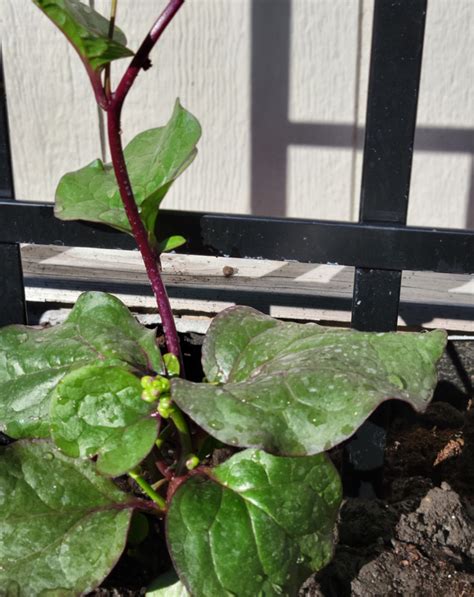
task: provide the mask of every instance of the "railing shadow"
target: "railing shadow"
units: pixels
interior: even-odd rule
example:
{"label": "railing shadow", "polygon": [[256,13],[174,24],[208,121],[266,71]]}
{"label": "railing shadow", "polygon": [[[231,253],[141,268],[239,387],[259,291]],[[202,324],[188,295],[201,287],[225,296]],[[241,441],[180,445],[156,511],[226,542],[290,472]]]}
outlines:
{"label": "railing shadow", "polygon": [[[293,145],[363,149],[364,128],[348,124],[341,124],[326,122],[293,122],[289,120],[290,69],[292,0],[252,0],[251,43],[251,214],[281,217],[286,215],[287,201],[286,193],[288,172],[287,159],[288,148]],[[419,151],[472,154],[474,163],[474,129],[450,127],[422,127],[417,127],[415,139],[415,150]],[[466,229],[474,228],[474,164],[466,214]],[[317,206],[315,205],[315,217],[317,217]]]}

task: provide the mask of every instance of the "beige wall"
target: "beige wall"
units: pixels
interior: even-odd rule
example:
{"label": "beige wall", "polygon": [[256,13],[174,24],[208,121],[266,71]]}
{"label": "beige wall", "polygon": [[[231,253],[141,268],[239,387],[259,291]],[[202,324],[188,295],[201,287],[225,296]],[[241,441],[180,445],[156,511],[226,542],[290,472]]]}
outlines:
{"label": "beige wall", "polygon": [[[284,215],[330,219],[357,219],[362,158],[360,148],[363,136],[373,0],[192,0],[188,0],[154,54],[155,68],[140,76],[125,109],[123,128],[125,140],[144,129],[162,124],[170,114],[176,95],[200,119],[204,130],[198,159],[170,193],[165,206],[170,208]],[[62,37],[29,0],[0,0],[0,28],[7,92],[17,198],[52,201],[58,177],[89,162],[101,154],[100,121],[81,63]],[[473,134],[474,124],[474,2],[470,0],[429,0],[416,147],[409,217],[409,224],[474,228]],[[128,34],[130,47],[135,48],[165,0],[119,0],[119,24]],[[107,0],[95,0],[96,9],[107,10]],[[268,125],[271,134],[266,137],[261,132]]]}

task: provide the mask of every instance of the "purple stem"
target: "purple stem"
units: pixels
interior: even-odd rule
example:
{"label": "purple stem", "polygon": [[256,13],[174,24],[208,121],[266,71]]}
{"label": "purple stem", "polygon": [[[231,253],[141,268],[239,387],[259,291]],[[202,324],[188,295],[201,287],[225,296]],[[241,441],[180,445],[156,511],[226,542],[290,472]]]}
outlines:
{"label": "purple stem", "polygon": [[124,157],[120,132],[120,115],[112,107],[107,111],[108,137],[113,167],[126,213],[134,236],[141,254],[157,303],[161,318],[168,351],[176,356],[182,362],[179,340],[168,296],[161,276],[158,256],[151,247],[148,241],[148,235],[140,217],[133,193]]}
{"label": "purple stem", "polygon": [[140,70],[149,66],[149,54],[152,49],[178,10],[183,4],[185,0],[171,0],[152,28],[140,47],[123,76],[117,88],[116,92],[112,94],[107,107],[107,114],[108,136],[113,167],[126,213],[134,236],[143,259],[144,263],[158,306],[161,318],[168,351],[176,356],[180,360],[182,376],[184,369],[179,340],[168,296],[160,273],[159,257],[150,245],[147,232],[141,220],[129,178],[125,161],[121,139],[121,113],[124,101]]}
{"label": "purple stem", "polygon": [[123,76],[113,96],[112,104],[122,105],[124,100],[141,69],[146,69],[150,66],[149,55],[154,46],[161,36],[179,9],[184,3],[185,0],[170,0],[170,2],[158,18],[150,31],[142,43]]}
{"label": "purple stem", "polygon": [[105,94],[100,75],[97,71],[95,71],[84,61],[85,66],[94,92],[97,104],[104,110],[107,111],[109,103],[108,99]]}

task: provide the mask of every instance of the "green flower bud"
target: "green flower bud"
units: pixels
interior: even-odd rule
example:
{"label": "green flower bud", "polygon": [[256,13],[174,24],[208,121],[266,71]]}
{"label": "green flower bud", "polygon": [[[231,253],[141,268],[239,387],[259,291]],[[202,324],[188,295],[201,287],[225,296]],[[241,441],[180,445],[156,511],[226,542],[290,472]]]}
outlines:
{"label": "green flower bud", "polygon": [[185,465],[188,470],[192,470],[196,468],[200,463],[200,462],[199,458],[195,455],[194,454],[190,454],[187,459]]}
{"label": "green flower bud", "polygon": [[174,410],[174,406],[172,404],[171,398],[167,397],[162,397],[159,402],[157,410],[160,415],[164,418],[166,419],[170,417]]}
{"label": "green flower bud", "polygon": [[143,391],[141,396],[144,401],[149,402],[153,402],[159,398],[163,394],[168,394],[170,389],[170,384],[168,379],[164,377],[160,376],[153,377],[151,376],[143,376],[140,381]]}
{"label": "green flower bud", "polygon": [[169,392],[170,388],[170,383],[168,379],[164,377],[160,376],[157,376],[154,380],[152,386],[153,384],[153,388],[156,388],[159,392],[160,394],[167,393]]}
{"label": "green flower bud", "polygon": [[152,391],[148,390],[145,389],[141,394],[141,399],[149,403],[155,402],[158,398],[158,394]]}
{"label": "green flower bud", "polygon": [[151,376],[147,375],[141,378],[140,382],[143,389],[148,389],[146,388],[150,387],[154,380],[155,379]]}

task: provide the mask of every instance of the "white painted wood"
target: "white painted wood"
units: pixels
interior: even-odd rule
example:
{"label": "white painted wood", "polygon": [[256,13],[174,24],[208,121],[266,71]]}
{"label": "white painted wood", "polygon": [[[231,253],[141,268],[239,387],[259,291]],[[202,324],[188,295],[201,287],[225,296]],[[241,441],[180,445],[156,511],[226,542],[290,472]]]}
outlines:
{"label": "white painted wood", "polygon": [[[408,218],[408,225],[443,227],[474,228],[474,163],[472,154],[468,151],[454,153],[442,150],[459,128],[470,134],[470,144],[472,148],[474,133],[474,39],[474,3],[470,0],[429,0],[428,6],[417,122],[418,129],[440,129],[444,131],[430,151],[420,150],[420,138],[415,138],[415,143]],[[358,142],[363,145],[363,128],[365,122],[373,9],[373,0],[362,0],[361,66],[360,70],[358,112]],[[357,154],[353,201],[355,220],[358,212],[362,165],[362,149]]]}
{"label": "white painted wood", "polygon": [[[189,171],[176,182],[165,201],[168,209],[210,210],[224,212],[247,213],[249,206],[249,159],[250,137],[249,121],[250,105],[250,0],[188,0],[164,35],[152,57],[154,68],[140,75],[127,101],[123,117],[124,142],[145,129],[164,124],[170,116],[177,97],[201,121],[203,136],[199,146],[199,154]],[[127,32],[130,48],[136,49],[159,12],[167,4],[162,0],[140,0],[140,11],[133,0],[122,0],[119,4],[118,22]],[[109,1],[95,1],[98,9],[109,6]]]}
{"label": "white painted wood", "polygon": [[[428,7],[418,114],[418,127],[434,127],[446,130],[441,144],[456,135],[456,128],[470,132],[470,147],[474,144],[474,5],[473,0],[431,0]],[[408,223],[413,225],[474,228],[474,156],[468,152],[462,153],[431,152],[418,150],[418,144],[415,138],[415,147],[408,218]]]}
{"label": "white painted wood", "polygon": [[290,69],[290,100],[289,117],[292,122],[308,123],[319,122],[352,124],[354,117],[356,80],[357,46],[357,25],[359,1],[333,0],[293,0],[292,7]]}
{"label": "white painted wood", "polygon": [[88,87],[88,78],[75,52],[70,48],[61,34],[30,0],[0,0],[0,38],[2,47],[10,129],[10,136],[16,194],[17,198],[41,201],[52,201],[58,181],[65,172],[79,168],[100,154],[97,107]]}
{"label": "white painted wood", "polygon": [[[352,267],[257,260],[178,255],[162,255],[163,277],[168,287],[177,289],[172,295],[171,303],[178,316],[195,318],[199,314],[212,315],[233,304],[237,293],[241,302],[249,302],[258,308],[265,309],[270,305],[270,313],[277,317],[300,320],[349,322],[354,273]],[[71,304],[78,296],[77,286],[109,288],[130,307],[155,311],[155,302],[150,292],[146,275],[138,252],[71,248],[54,246],[44,247],[25,245],[22,249],[22,259],[27,288],[27,299],[36,302],[60,302]],[[422,325],[427,328],[442,327],[452,330],[473,331],[474,288],[471,282],[474,278],[461,275],[436,274],[425,272],[405,272],[402,280],[400,325]],[[202,289],[207,289],[207,298],[202,298]],[[286,302],[279,299],[286,296]]]}
{"label": "white painted wood", "polygon": [[287,155],[287,216],[326,220],[351,220],[351,195],[350,190],[353,161],[353,149],[347,149],[322,147],[290,146]]}
{"label": "white painted wood", "polygon": [[[154,69],[141,74],[125,108],[123,127],[125,141],[143,129],[165,123],[177,95],[202,121],[204,132],[198,159],[172,190],[164,206],[171,208],[248,213],[251,205],[251,0],[188,0],[153,55]],[[343,148],[293,144],[287,148],[287,215],[334,219],[357,219],[362,153],[355,150],[363,135],[373,7],[373,0],[292,0],[288,120],[293,123],[348,125],[355,133]],[[59,177],[66,171],[81,167],[101,154],[97,113],[82,65],[61,35],[29,0],[0,0],[0,36],[3,50],[17,197],[27,199],[52,200]],[[469,0],[429,0],[418,125],[444,129],[448,139],[452,128],[474,129],[474,25],[474,2]],[[474,212],[468,205],[468,196],[472,191],[472,162],[468,152],[442,152],[443,138],[434,151],[415,150],[409,224],[463,227]],[[129,34],[131,48],[135,48],[166,0],[120,0],[118,21]],[[95,0],[96,7],[107,12],[108,0]],[[284,0],[260,0],[268,2],[268,11]]]}

